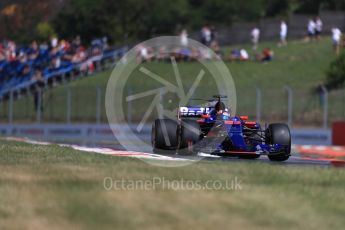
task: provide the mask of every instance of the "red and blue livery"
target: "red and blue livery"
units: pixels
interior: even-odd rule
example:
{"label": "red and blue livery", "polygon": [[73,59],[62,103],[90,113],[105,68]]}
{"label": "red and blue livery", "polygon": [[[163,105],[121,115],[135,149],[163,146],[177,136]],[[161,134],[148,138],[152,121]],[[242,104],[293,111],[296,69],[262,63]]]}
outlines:
{"label": "red and blue livery", "polygon": [[178,112],[177,119],[156,119],[152,126],[152,143],[154,152],[169,154],[192,155],[199,153],[205,153],[223,156],[232,156],[249,159],[254,159],[266,154],[271,161],[285,161],[290,157],[291,147],[291,137],[289,128],[286,124],[280,123],[269,124],[264,130],[259,123],[254,121],[249,121],[247,116],[231,116],[231,112],[225,106],[221,99],[225,98],[217,94],[214,106],[203,107],[195,106],[179,107]]}

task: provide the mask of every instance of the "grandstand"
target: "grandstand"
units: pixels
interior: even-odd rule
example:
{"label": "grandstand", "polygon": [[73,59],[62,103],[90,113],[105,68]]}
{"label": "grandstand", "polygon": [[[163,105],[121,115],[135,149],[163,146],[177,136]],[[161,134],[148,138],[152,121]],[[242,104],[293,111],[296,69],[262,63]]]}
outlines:
{"label": "grandstand", "polygon": [[92,73],[98,71],[106,69],[113,65],[115,61],[122,57],[127,50],[127,47],[115,48],[108,47],[105,39],[97,39],[93,40],[88,48],[84,48],[80,43],[80,38],[77,38],[70,43],[63,40],[58,45],[56,37],[50,42],[52,43],[49,47],[46,43],[42,43],[39,47],[35,40],[29,47],[23,46],[16,47],[16,44],[12,41],[3,42],[0,46],[0,101],[6,100],[10,97],[16,98],[21,95],[36,91],[41,88],[54,86],[56,82],[62,82],[72,80]]}

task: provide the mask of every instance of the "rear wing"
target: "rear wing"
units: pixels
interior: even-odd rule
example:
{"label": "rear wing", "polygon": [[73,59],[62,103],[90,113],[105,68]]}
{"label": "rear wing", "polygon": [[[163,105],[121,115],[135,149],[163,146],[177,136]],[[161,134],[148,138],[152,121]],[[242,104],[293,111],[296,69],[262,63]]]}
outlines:
{"label": "rear wing", "polygon": [[212,107],[179,107],[178,112],[178,116],[181,117],[201,117],[201,115],[208,114],[212,109]]}

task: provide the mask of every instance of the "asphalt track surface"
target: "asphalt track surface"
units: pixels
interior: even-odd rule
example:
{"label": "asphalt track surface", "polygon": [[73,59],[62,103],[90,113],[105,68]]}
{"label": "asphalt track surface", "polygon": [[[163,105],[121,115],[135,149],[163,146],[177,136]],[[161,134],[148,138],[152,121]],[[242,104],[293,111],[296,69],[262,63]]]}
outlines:
{"label": "asphalt track surface", "polygon": [[[269,160],[267,156],[263,155],[256,159],[242,159],[238,157],[234,156],[221,156],[223,157],[213,155],[200,153],[200,155],[196,156],[183,156],[171,154],[161,155],[164,156],[179,159],[194,160],[199,161],[197,160],[212,161],[222,161],[231,163],[232,162],[257,162],[278,165],[287,165],[316,166],[331,166],[332,162],[328,159],[324,158],[321,158],[317,156],[312,156],[316,159],[312,159],[311,157],[305,157],[299,153],[293,148],[290,158],[286,161],[282,162],[276,162]],[[110,148],[114,150],[126,151],[120,144],[110,145],[101,145],[97,144],[91,147],[97,147],[104,148],[102,147]],[[146,153],[154,154],[152,151]],[[345,162],[340,161],[340,164],[345,163]]]}
{"label": "asphalt track surface", "polygon": [[[114,156],[123,157],[148,158],[160,160],[170,160],[182,161],[180,160],[197,161],[201,160],[206,161],[221,161],[230,163],[235,162],[241,162],[246,163],[251,162],[253,163],[258,162],[266,164],[280,165],[317,166],[328,166],[345,167],[345,148],[336,151],[342,158],[336,158],[333,156],[327,156],[327,154],[320,155],[316,150],[312,152],[313,146],[306,146],[307,154],[301,152],[301,146],[293,146],[291,156],[287,161],[279,162],[270,161],[267,156],[263,155],[256,159],[243,159],[231,156],[222,157],[214,155],[199,153],[198,156],[182,156],[175,154],[163,155],[150,152],[133,152],[133,151],[124,149],[119,143],[109,143],[105,144],[99,143],[67,143],[56,143],[56,144],[73,148],[81,151],[92,152]],[[45,145],[55,143],[53,142],[36,141],[31,139],[12,137],[8,137],[4,139],[19,141],[37,145]],[[320,149],[333,148],[331,147],[314,147]]]}
{"label": "asphalt track surface", "polygon": [[[202,160],[209,161],[222,161],[231,163],[232,162],[257,162],[270,164],[281,165],[310,165],[329,166],[330,162],[323,160],[315,160],[303,159],[297,156],[291,156],[287,161],[281,162],[274,162],[270,160],[269,160],[267,156],[260,156],[259,158],[255,159],[243,159],[236,157],[223,157],[203,156]],[[194,157],[195,161],[196,160],[200,157],[196,156],[198,157]],[[193,157],[189,157],[186,159],[193,159]]]}

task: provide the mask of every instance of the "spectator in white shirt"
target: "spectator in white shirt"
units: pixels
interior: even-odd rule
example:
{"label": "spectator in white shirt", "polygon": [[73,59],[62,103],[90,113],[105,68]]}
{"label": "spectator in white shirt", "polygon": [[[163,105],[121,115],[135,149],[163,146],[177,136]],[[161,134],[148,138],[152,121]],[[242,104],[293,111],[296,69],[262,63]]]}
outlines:
{"label": "spectator in white shirt", "polygon": [[307,42],[311,41],[314,37],[315,35],[316,25],[313,19],[309,19],[307,30],[307,36],[306,40]]}
{"label": "spectator in white shirt", "polygon": [[323,24],[323,22],[322,22],[320,17],[316,17],[315,22],[315,37],[317,41],[319,41],[322,30]]}
{"label": "spectator in white shirt", "polygon": [[240,50],[240,61],[248,61],[250,57],[249,56],[248,52],[243,48]]}
{"label": "spectator in white shirt", "polygon": [[188,46],[188,35],[186,30],[185,29],[183,30],[182,31],[180,35],[180,41],[182,46]]}
{"label": "spectator in white shirt", "polygon": [[51,36],[51,47],[53,48],[57,47],[59,42],[57,37],[53,36],[52,38]]}
{"label": "spectator in white shirt", "polygon": [[336,53],[337,55],[340,51],[340,49],[341,41],[342,33],[339,28],[333,28],[332,31],[332,36],[333,46]]}
{"label": "spectator in white shirt", "polygon": [[252,41],[253,45],[253,49],[256,50],[257,48],[257,47],[259,40],[260,36],[260,32],[259,28],[255,27],[251,32]]}
{"label": "spectator in white shirt", "polygon": [[146,62],[150,62],[153,57],[153,55],[151,51],[153,51],[150,48],[140,44],[136,47],[137,51],[137,62],[140,63]]}
{"label": "spectator in white shirt", "polygon": [[281,21],[280,28],[280,43],[278,45],[279,47],[284,46],[288,45],[287,44],[287,40],[286,39],[287,37],[288,27],[285,21]]}

